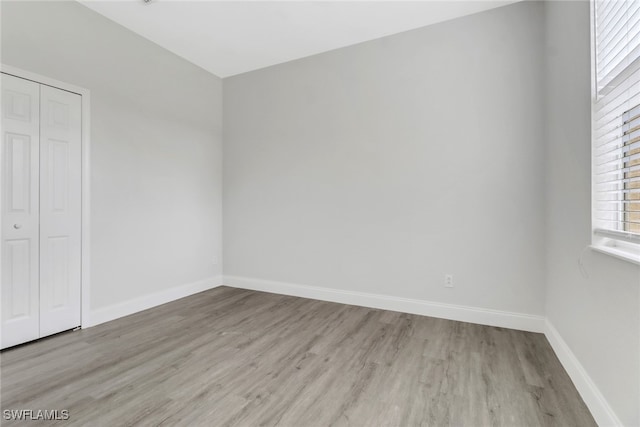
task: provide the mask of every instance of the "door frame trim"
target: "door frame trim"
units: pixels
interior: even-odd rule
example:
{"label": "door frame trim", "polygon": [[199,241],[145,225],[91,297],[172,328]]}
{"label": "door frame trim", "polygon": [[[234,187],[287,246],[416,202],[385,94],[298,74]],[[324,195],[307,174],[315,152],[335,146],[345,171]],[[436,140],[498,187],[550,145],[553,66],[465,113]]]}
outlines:
{"label": "door frame trim", "polygon": [[[81,96],[81,151],[82,155],[81,168],[81,323],[81,327],[91,327],[90,280],[90,163],[90,140],[91,136],[90,127],[90,90],[85,88],[15,67],[0,63],[0,72],[37,83],[53,87],[77,94]],[[2,201],[0,197],[0,212],[2,205]],[[0,149],[0,160],[2,154]]]}

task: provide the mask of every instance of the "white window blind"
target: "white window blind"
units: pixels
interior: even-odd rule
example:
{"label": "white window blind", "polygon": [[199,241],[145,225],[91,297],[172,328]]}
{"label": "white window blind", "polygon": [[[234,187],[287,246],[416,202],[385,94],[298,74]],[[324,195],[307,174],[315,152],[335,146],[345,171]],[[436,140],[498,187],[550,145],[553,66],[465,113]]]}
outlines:
{"label": "white window blind", "polygon": [[593,110],[594,130],[594,228],[596,234],[640,244],[640,0],[594,0],[595,42],[595,58],[596,84]]}
{"label": "white window blind", "polygon": [[605,1],[595,0],[596,26],[595,30],[596,46],[596,74],[598,82],[598,91],[602,92],[617,76],[622,75],[631,63],[640,57],[640,0],[611,0]]}

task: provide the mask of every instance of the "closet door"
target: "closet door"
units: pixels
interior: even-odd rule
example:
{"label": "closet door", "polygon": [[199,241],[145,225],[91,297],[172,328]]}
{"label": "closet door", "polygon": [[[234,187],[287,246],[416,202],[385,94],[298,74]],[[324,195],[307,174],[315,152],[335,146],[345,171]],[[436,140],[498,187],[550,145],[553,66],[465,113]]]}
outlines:
{"label": "closet door", "polygon": [[41,113],[40,136],[40,335],[45,336],[80,326],[81,300],[81,96],[48,86],[40,85],[40,109]]}
{"label": "closet door", "polygon": [[2,263],[1,286],[1,320],[1,344],[2,348],[39,338],[39,332],[39,119],[39,84],[11,76],[2,74],[1,116],[2,156],[2,184],[1,259]]}

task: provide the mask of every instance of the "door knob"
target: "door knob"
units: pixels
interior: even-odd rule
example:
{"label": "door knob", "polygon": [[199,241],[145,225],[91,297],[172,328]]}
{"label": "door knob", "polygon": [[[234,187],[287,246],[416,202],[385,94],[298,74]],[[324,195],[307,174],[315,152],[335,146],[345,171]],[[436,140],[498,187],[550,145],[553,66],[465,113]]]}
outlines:
{"label": "door knob", "polygon": [[14,224],[13,227],[15,229],[19,229],[23,226],[20,224]]}

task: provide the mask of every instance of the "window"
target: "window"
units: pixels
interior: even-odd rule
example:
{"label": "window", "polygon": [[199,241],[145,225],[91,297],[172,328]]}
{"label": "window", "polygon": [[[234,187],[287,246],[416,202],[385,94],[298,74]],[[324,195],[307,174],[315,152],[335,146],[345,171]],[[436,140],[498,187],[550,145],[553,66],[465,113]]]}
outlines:
{"label": "window", "polygon": [[594,42],[594,59],[595,83],[593,93],[593,210],[594,248],[640,262],[640,0],[593,0]]}
{"label": "window", "polygon": [[625,203],[623,206],[624,210],[624,230],[633,233],[640,234],[640,106],[636,106],[632,110],[624,112],[623,119],[623,142],[627,160],[624,165],[625,169],[624,176]]}

